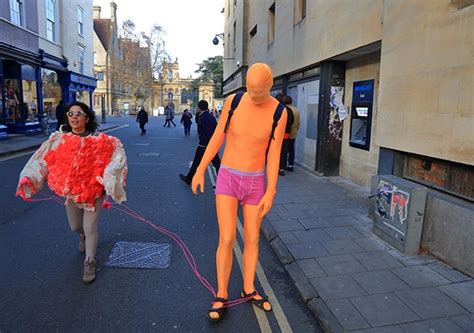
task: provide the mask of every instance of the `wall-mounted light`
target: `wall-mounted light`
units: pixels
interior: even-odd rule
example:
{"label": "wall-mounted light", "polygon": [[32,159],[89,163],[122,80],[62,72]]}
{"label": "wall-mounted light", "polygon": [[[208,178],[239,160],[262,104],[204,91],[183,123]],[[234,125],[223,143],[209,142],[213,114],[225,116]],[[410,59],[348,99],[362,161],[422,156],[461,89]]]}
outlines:
{"label": "wall-mounted light", "polygon": [[224,33],[219,33],[221,34],[216,34],[212,41],[212,42],[214,45],[218,45],[219,43],[219,37],[224,43]]}

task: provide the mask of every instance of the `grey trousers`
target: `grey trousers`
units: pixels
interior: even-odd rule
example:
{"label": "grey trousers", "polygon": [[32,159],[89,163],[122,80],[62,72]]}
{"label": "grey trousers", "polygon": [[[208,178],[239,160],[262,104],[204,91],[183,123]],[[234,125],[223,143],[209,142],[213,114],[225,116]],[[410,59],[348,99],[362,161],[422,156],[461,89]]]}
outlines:
{"label": "grey trousers", "polygon": [[99,215],[104,196],[103,196],[96,200],[95,207],[95,212],[88,211],[78,207],[73,201],[68,199],[66,202],[66,210],[70,229],[75,232],[85,235],[86,255],[86,260],[89,258],[93,259],[95,258],[98,240],[98,227]]}

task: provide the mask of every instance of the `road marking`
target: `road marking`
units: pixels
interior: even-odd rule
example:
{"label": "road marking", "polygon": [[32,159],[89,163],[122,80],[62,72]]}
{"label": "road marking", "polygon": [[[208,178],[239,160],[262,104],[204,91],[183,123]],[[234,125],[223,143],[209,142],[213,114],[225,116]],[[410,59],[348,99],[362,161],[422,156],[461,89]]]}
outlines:
{"label": "road marking", "polygon": [[113,128],[102,131],[100,132],[106,133],[121,129],[126,127],[130,126],[129,124],[126,124]]}
{"label": "road marking", "polygon": [[[265,294],[268,296],[271,301],[274,315],[275,315],[278,324],[282,332],[293,332],[285,314],[273,290],[259,261],[258,260],[256,273],[257,277],[261,284]],[[262,332],[270,332],[272,331],[267,317],[264,311],[253,306],[252,305],[260,327]],[[238,242],[236,241],[234,245],[234,250],[241,272],[243,271],[242,256],[242,251]],[[215,188],[215,182],[216,176],[214,168],[208,165],[208,172],[211,183]],[[244,236],[242,223],[237,216],[237,228],[242,240]]]}

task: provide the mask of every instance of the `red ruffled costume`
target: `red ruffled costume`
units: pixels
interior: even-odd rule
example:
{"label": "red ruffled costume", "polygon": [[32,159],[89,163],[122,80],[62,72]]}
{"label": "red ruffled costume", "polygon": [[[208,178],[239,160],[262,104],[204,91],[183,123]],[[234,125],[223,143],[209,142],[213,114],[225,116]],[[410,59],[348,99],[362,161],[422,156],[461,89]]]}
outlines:
{"label": "red ruffled costume", "polygon": [[21,173],[16,195],[26,200],[36,193],[41,189],[46,179],[49,187],[59,196],[68,198],[85,209],[94,211],[95,201],[105,193],[119,203],[126,200],[125,188],[127,169],[125,152],[119,139],[102,133],[83,137],[69,133],[55,132],[30,159]]}
{"label": "red ruffled costume", "polygon": [[75,203],[83,203],[94,205],[96,199],[102,195],[105,187],[97,181],[103,176],[105,168],[109,164],[116,145],[117,139],[100,133],[98,136],[91,136],[82,138],[76,135],[67,135],[63,136],[57,149],[49,151],[44,158],[47,164],[48,172],[48,186],[59,196],[68,197],[72,197]]}

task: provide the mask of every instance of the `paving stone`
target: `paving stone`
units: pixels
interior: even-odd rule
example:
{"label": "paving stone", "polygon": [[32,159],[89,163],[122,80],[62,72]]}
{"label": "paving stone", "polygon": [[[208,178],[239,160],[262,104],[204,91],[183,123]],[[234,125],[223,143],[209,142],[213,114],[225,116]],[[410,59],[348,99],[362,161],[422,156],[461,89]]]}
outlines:
{"label": "paving stone", "polygon": [[382,241],[375,237],[367,237],[363,238],[355,239],[355,242],[365,250],[368,251],[386,250],[389,249]]}
{"label": "paving stone", "polygon": [[382,294],[358,297],[351,298],[351,301],[368,322],[373,326],[377,326],[390,325],[413,321],[420,319],[418,315],[406,305],[395,295],[391,293],[386,294]]}
{"label": "paving stone", "polygon": [[347,254],[345,255],[338,255],[318,258],[317,261],[328,275],[336,275],[353,273],[358,272],[365,272],[366,270],[352,255]]}
{"label": "paving stone", "polygon": [[403,265],[408,266],[424,265],[433,262],[437,261],[437,259],[429,255],[405,255],[401,253],[398,251],[390,249],[386,252],[391,255],[396,259],[400,261]]}
{"label": "paving stone", "polygon": [[291,219],[308,218],[312,216],[305,210],[294,210],[290,211],[286,210],[281,210],[283,211],[279,211],[278,214],[282,219]]}
{"label": "paving stone", "polygon": [[401,268],[393,269],[392,272],[409,285],[413,288],[420,288],[448,284],[451,282],[430,268],[425,265],[420,266],[413,266]]}
{"label": "paving stone", "polygon": [[428,268],[429,267],[445,277],[446,278],[455,283],[460,282],[473,280],[471,278],[456,270],[438,261],[433,263],[428,264]]}
{"label": "paving stone", "polygon": [[321,277],[328,276],[325,272],[316,260],[317,259],[310,258],[312,259],[306,259],[298,260],[296,261],[305,275],[309,278]]}
{"label": "paving stone", "polygon": [[322,298],[326,300],[337,299],[366,295],[363,289],[348,275],[339,275],[335,276],[316,278],[310,279],[311,283]]}
{"label": "paving stone", "polygon": [[388,270],[380,270],[376,271],[372,271],[360,273],[355,273],[351,275],[368,294],[375,294],[392,292],[393,291],[409,289],[410,287]]}
{"label": "paving stone", "polygon": [[297,239],[301,242],[323,241],[329,240],[333,240],[333,238],[323,229],[312,229],[308,230],[298,231],[293,232]]}
{"label": "paving stone", "polygon": [[330,209],[309,209],[311,208],[305,210],[305,213],[306,211],[308,215],[307,217],[317,218],[320,217],[328,217],[339,216],[348,215],[346,214],[337,214],[334,210]]}
{"label": "paving stone", "polygon": [[333,255],[350,253],[363,252],[364,252],[363,248],[356,244],[354,240],[334,240],[332,241],[325,241],[321,242],[324,247]]}
{"label": "paving stone", "polygon": [[326,228],[324,230],[330,234],[333,238],[337,240],[348,239],[355,239],[364,237],[357,231],[357,230],[350,226],[346,226],[342,227]]}
{"label": "paving stone", "polygon": [[457,324],[459,326],[466,332],[474,332],[474,314],[466,314],[468,315],[463,315],[459,316],[451,317],[451,320]]}
{"label": "paving stone", "polygon": [[318,296],[316,291],[307,278],[297,263],[295,262],[285,266],[285,268],[289,274],[293,282],[300,293],[305,303]]}
{"label": "paving stone", "polygon": [[350,216],[329,216],[325,217],[313,217],[306,219],[299,219],[302,225],[304,225],[306,229],[323,228],[331,227],[348,226],[357,226],[356,222],[354,218]]}
{"label": "paving stone", "polygon": [[318,242],[306,242],[308,243],[291,244],[287,245],[289,250],[295,259],[301,259],[319,257],[324,256],[328,256],[329,252]]}
{"label": "paving stone", "polygon": [[367,322],[350,302],[348,299],[343,299],[339,300],[328,301],[327,304],[339,322],[343,327],[346,330],[358,329],[370,327]]}
{"label": "paving stone", "polygon": [[462,333],[465,331],[453,322],[453,321],[448,318],[440,318],[434,319],[421,321],[405,324],[401,324],[400,326],[403,331],[407,333],[418,333],[422,332],[437,333]]}
{"label": "paving stone", "polygon": [[378,270],[382,269],[391,268],[404,267],[401,263],[391,256],[384,251],[371,251],[373,252],[354,253],[355,258],[365,266],[369,270]]}
{"label": "paving stone", "polygon": [[358,330],[351,331],[351,333],[403,333],[403,330],[397,325],[392,325],[388,326],[385,326],[381,327],[373,328]]}
{"label": "paving stone", "polygon": [[276,221],[281,220],[281,218],[278,214],[278,213],[271,211],[265,216],[265,219],[268,221]]}
{"label": "paving stone", "polygon": [[291,231],[304,230],[304,227],[300,224],[298,220],[294,219],[288,219],[286,220],[281,220],[275,221],[275,220],[270,222],[276,231],[279,232]]}
{"label": "paving stone", "polygon": [[297,239],[293,233],[294,232],[289,231],[287,232],[280,232],[279,235],[280,239],[285,243],[285,245],[291,244],[300,243],[300,240]]}
{"label": "paving stone", "polygon": [[451,316],[464,314],[468,313],[463,308],[452,300],[437,288],[424,288],[424,289],[400,291],[395,293],[399,298],[413,310],[423,319],[428,319],[446,316]]}
{"label": "paving stone", "polygon": [[439,288],[446,294],[465,308],[470,312],[474,314],[474,281],[468,281],[466,282],[462,282],[440,287]]}

